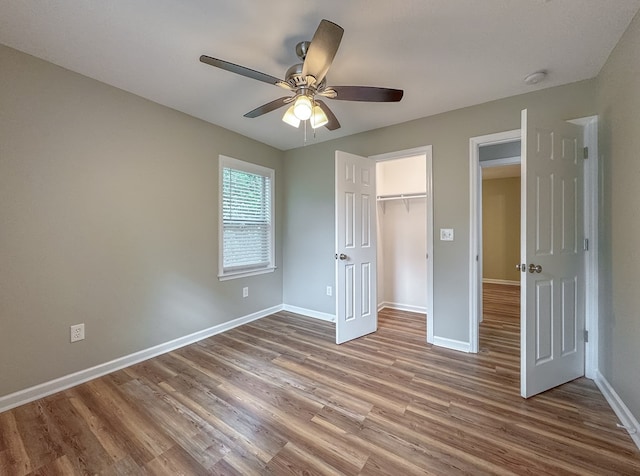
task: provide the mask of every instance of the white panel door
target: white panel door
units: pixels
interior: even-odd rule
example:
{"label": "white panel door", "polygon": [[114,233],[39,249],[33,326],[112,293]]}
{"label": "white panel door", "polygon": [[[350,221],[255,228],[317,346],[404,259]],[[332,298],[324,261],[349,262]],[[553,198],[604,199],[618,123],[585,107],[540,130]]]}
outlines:
{"label": "white panel door", "polygon": [[521,263],[526,265],[521,275],[521,395],[526,398],[584,375],[584,315],[583,186],[582,129],[578,126],[550,118],[541,111],[523,110],[522,115],[522,198],[523,202]]}
{"label": "white panel door", "polygon": [[335,168],[336,172],[335,198],[336,214],[336,343],[342,343],[362,336],[377,331],[376,236],[376,215],[375,164],[373,160],[336,150]]}

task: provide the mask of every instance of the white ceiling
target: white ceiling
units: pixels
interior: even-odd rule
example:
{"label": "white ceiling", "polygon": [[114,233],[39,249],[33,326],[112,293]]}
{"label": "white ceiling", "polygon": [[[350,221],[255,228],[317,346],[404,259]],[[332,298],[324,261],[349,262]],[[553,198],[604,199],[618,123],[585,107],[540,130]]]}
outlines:
{"label": "white ceiling", "polygon": [[[365,85],[405,89],[401,103],[377,104],[327,100],[343,127],[331,133],[322,127],[314,141],[322,141],[538,89],[595,77],[640,6],[640,0],[336,0],[290,2],[279,0],[145,0],[125,1],[103,0],[0,0],[0,42],[48,61],[284,150],[303,145],[303,132],[281,122],[282,109],[255,119],[243,118],[243,114],[284,94],[282,89],[199,63],[201,53],[233,62],[281,78],[288,67],[297,62],[294,50],[296,42],[309,40],[323,17],[341,25],[346,30],[327,80],[331,85]],[[550,72],[547,81],[531,87],[522,82],[526,75],[542,68]]]}

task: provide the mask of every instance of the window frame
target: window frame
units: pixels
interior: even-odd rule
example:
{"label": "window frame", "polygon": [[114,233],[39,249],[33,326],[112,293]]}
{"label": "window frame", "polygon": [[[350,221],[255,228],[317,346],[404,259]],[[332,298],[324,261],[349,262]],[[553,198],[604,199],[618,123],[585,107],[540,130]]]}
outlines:
{"label": "window frame", "polygon": [[[276,268],[275,261],[275,170],[273,169],[219,154],[218,181],[219,188],[218,193],[218,280],[223,281],[274,272]],[[262,176],[267,177],[270,181],[270,212],[269,247],[269,263],[265,266],[258,266],[228,269],[224,268],[224,223],[223,210],[224,198],[223,194],[224,188],[224,170],[225,168]]]}

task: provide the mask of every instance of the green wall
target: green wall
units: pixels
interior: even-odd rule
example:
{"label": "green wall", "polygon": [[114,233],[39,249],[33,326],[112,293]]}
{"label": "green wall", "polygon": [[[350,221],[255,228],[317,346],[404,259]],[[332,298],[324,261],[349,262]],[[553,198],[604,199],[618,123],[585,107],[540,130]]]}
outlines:
{"label": "green wall", "polygon": [[[217,278],[218,228],[218,154],[222,154],[276,168],[277,217],[282,217],[283,196],[278,185],[282,177],[282,152],[212,125],[0,45],[0,298],[0,396],[88,368],[282,303],[281,258],[276,273],[220,283]],[[86,341],[69,343],[69,325],[86,324]],[[242,286],[250,286],[250,298],[242,299]],[[282,257],[281,240],[277,241],[276,256]],[[281,220],[275,236],[282,237]]]}
{"label": "green wall", "polygon": [[640,15],[638,13],[612,53],[597,79],[597,103],[599,118],[599,147],[601,166],[601,181],[603,188],[600,200],[600,283],[599,370],[638,419],[640,419],[640,374],[638,365],[640,361],[640,217]]}

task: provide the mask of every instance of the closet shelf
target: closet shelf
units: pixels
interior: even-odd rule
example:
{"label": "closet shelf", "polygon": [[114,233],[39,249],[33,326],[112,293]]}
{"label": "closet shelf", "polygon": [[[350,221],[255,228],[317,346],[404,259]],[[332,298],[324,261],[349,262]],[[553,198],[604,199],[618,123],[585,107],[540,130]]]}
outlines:
{"label": "closet shelf", "polygon": [[385,213],[385,202],[395,200],[403,200],[408,213],[409,209],[409,200],[412,199],[425,198],[427,197],[426,193],[408,193],[406,194],[401,194],[381,195],[377,196],[377,200],[381,205],[383,213]]}
{"label": "closet shelf", "polygon": [[381,195],[377,196],[377,200],[379,201],[400,200],[404,200],[414,198],[426,198],[426,193],[409,193],[407,194],[401,194]]}

